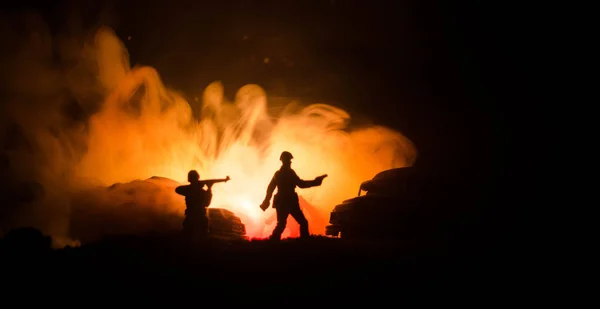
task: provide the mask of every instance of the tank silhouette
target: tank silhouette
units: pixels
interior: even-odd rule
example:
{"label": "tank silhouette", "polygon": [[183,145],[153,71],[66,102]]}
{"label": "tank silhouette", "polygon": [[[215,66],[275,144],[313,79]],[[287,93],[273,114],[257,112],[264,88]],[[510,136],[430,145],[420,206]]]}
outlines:
{"label": "tank silhouette", "polygon": [[[165,234],[179,234],[182,227],[183,213],[173,210],[185,207],[180,196],[174,192],[174,188],[182,184],[171,179],[157,176],[148,179],[114,184],[108,187],[98,187],[80,193],[73,201],[70,215],[69,236],[83,243],[93,242],[105,236],[114,235],[156,233]],[[240,217],[229,210],[216,207],[208,207],[210,237],[233,239],[246,239],[246,228]]]}
{"label": "tank silhouette", "polygon": [[[418,209],[419,197],[414,175],[414,169],[410,167],[402,167],[383,171],[377,174],[370,180],[363,182],[360,186],[356,197],[345,200],[336,206],[330,214],[330,225],[326,226],[326,235],[344,238],[355,238],[372,237],[381,238],[396,237],[409,223],[411,215]],[[362,195],[363,191],[367,193]]]}
{"label": "tank silhouette", "polygon": [[246,238],[246,231],[245,226],[239,217],[235,215],[232,211],[226,209],[220,208],[215,208],[209,207],[208,210],[210,231],[210,235],[214,237],[235,238]]}

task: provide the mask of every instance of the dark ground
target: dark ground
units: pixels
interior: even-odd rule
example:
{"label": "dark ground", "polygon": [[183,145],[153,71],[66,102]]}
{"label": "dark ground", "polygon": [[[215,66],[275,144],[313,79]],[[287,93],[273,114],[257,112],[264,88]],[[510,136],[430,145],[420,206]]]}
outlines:
{"label": "dark ground", "polygon": [[264,303],[288,297],[299,302],[306,300],[318,304],[320,298],[324,301],[334,300],[339,304],[367,298],[381,301],[418,295],[445,295],[449,293],[462,298],[476,293],[480,297],[495,295],[500,288],[515,296],[521,287],[513,282],[509,287],[502,287],[510,275],[506,270],[508,259],[499,264],[489,259],[489,246],[482,245],[468,250],[448,247],[448,243],[420,242],[416,245],[389,242],[355,241],[318,237],[307,240],[289,239],[276,243],[263,240],[248,241],[233,241],[215,240],[193,246],[186,245],[175,236],[131,236],[113,237],[77,248],[50,250],[41,235],[36,236],[34,230],[22,230],[15,234],[9,235],[2,241],[2,282],[9,283],[2,288],[6,296],[16,292],[37,293],[68,293],[76,296],[101,295],[104,301],[120,295],[148,300],[164,297],[181,299],[219,299],[220,304],[227,302],[252,303]]}

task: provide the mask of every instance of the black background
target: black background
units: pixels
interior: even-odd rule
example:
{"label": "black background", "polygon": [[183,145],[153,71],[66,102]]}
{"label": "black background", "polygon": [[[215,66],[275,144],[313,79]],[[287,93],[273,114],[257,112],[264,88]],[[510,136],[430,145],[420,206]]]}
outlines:
{"label": "black background", "polygon": [[[525,180],[533,170],[533,163],[524,150],[537,142],[524,128],[538,125],[530,117],[536,106],[532,73],[541,59],[532,56],[537,37],[529,24],[536,24],[523,6],[512,5],[507,2],[449,1],[241,1],[136,1],[101,2],[91,1],[3,2],[5,13],[36,9],[46,18],[53,32],[88,30],[103,24],[113,27],[129,49],[132,65],[150,65],[156,68],[167,85],[182,91],[190,98],[199,96],[209,82],[222,80],[230,97],[241,86],[248,83],[260,84],[273,96],[299,97],[307,101],[336,104],[348,110],[355,116],[398,129],[415,142],[420,154],[417,164],[439,172],[451,192],[462,198],[478,226],[494,226],[503,232],[516,227],[532,185]],[[284,64],[284,57],[294,62],[293,68]],[[266,57],[271,59],[268,65],[261,61]]]}

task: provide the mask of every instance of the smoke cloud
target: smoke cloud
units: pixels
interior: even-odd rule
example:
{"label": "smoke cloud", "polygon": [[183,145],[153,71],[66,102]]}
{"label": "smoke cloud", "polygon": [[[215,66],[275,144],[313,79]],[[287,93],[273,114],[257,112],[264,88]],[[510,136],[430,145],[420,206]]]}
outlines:
{"label": "smoke cloud", "polygon": [[[2,146],[1,158],[0,227],[3,233],[14,227],[33,226],[58,239],[73,239],[71,227],[98,229],[97,224],[86,224],[85,220],[94,220],[92,215],[74,216],[82,211],[91,214],[99,210],[113,215],[107,224],[124,223],[126,232],[140,232],[162,226],[178,226],[184,208],[183,201],[171,191],[179,183],[184,183],[188,170],[197,169],[202,178],[232,177],[229,183],[215,185],[212,207],[231,209],[244,220],[250,236],[261,237],[270,231],[266,222],[272,215],[272,209],[263,213],[258,207],[264,196],[267,184],[279,165],[278,156],[284,149],[294,154],[293,167],[302,178],[311,179],[323,173],[330,174],[321,187],[298,191],[303,197],[323,220],[336,204],[355,195],[360,183],[386,169],[411,165],[416,158],[416,150],[410,141],[400,133],[380,126],[349,128],[350,115],[339,108],[324,104],[305,105],[292,102],[278,115],[268,114],[268,96],[259,85],[246,85],[230,100],[224,96],[223,86],[219,81],[205,86],[204,97],[198,102],[187,102],[181,94],[164,86],[157,71],[151,67],[131,67],[126,48],[110,28],[102,27],[83,37],[52,35],[40,16],[28,15],[19,19],[0,18],[0,38],[2,42],[1,103],[0,141]],[[114,183],[125,183],[132,188],[107,192]],[[136,182],[153,176],[165,177],[174,181]],[[310,229],[315,233],[323,233],[323,223]]]}

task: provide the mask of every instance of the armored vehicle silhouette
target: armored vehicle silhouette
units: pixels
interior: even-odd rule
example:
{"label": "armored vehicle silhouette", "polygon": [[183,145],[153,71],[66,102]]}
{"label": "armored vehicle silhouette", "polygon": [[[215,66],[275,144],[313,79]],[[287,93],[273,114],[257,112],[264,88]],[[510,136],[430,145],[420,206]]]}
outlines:
{"label": "armored vehicle silhouette", "polygon": [[211,236],[217,237],[232,238],[246,238],[246,230],[244,225],[239,217],[235,215],[232,211],[222,208],[213,208],[208,208],[210,231]]}
{"label": "armored vehicle silhouette", "polygon": [[[413,168],[405,167],[383,171],[375,175],[373,179],[364,182],[359,186],[358,196],[344,201],[333,209],[330,215],[330,224],[326,228],[326,235],[344,238],[380,237],[395,237],[407,222],[412,212],[416,210],[419,198],[413,188]],[[367,193],[362,195],[363,191]]]}

